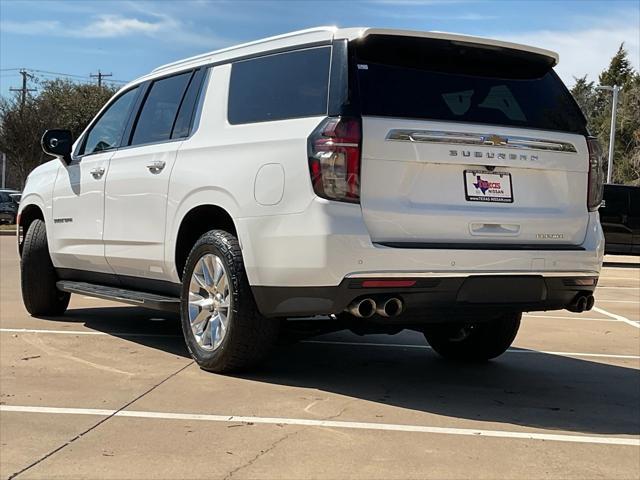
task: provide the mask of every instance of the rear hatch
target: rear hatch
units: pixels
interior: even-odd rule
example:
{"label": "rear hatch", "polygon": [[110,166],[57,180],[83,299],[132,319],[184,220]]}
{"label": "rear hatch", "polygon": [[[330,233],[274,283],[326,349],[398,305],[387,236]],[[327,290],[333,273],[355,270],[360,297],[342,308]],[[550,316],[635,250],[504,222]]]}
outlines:
{"label": "rear hatch", "polygon": [[400,247],[497,248],[571,248],[583,243],[588,222],[587,197],[589,156],[584,118],[570,94],[552,69],[555,59],[541,54],[506,48],[437,39],[380,35],[371,35],[350,44],[352,87],[362,115],[362,151],[361,204],[366,225],[374,242]]}

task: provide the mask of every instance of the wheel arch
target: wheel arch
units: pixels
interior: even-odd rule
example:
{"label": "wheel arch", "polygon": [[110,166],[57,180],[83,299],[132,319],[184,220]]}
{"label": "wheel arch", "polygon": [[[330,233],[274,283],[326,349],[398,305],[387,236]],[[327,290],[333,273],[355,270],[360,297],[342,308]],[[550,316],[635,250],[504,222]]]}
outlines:
{"label": "wheel arch", "polygon": [[34,220],[39,219],[45,222],[45,228],[47,227],[43,209],[38,205],[34,203],[30,203],[22,208],[19,212],[17,226],[19,230],[18,241],[18,251],[21,257],[25,235]]}
{"label": "wheel arch", "polygon": [[193,246],[202,235],[208,231],[215,229],[223,230],[234,235],[238,238],[237,228],[232,216],[226,209],[218,205],[212,204],[201,204],[190,209],[182,218],[179,225],[175,239],[174,257],[175,267],[179,278],[181,279],[187,258]]}

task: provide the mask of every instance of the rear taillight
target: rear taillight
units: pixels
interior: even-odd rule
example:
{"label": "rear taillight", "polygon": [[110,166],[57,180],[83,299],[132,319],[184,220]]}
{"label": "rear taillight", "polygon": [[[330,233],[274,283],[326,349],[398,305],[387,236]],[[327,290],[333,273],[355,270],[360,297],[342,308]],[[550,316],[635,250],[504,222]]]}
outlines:
{"label": "rear taillight", "polygon": [[360,184],[361,124],[358,118],[330,117],[322,122],[308,138],[308,157],[311,180],[315,193],[320,197],[332,200],[355,203],[360,203]]}
{"label": "rear taillight", "polygon": [[603,152],[599,142],[595,137],[588,137],[587,140],[589,155],[589,166],[588,183],[587,206],[590,212],[598,209],[602,201],[604,181],[605,177]]}

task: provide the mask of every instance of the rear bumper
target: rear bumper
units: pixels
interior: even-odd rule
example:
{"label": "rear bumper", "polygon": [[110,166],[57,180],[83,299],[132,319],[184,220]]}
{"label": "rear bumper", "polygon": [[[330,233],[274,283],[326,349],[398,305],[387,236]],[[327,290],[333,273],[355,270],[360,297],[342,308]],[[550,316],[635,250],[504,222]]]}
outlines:
{"label": "rear bumper", "polygon": [[[302,214],[240,218],[237,224],[247,274],[260,309],[266,315],[304,315],[338,313],[352,300],[348,281],[364,276],[373,278],[412,277],[441,279],[436,288],[422,292],[406,292],[407,302],[428,306],[435,302],[439,306],[457,304],[457,291],[467,277],[481,276],[542,277],[547,284],[547,297],[528,304],[518,304],[520,310],[564,309],[566,299],[578,292],[561,288],[556,279],[590,276],[598,277],[602,263],[604,242],[597,212],[591,213],[584,242],[572,250],[560,246],[554,251],[549,244],[536,249],[484,249],[480,243],[475,249],[440,246],[436,248],[396,248],[372,243],[359,206],[315,199]],[[505,297],[501,304],[510,305],[512,301]]]}
{"label": "rear bumper", "polygon": [[[390,297],[400,298],[405,307],[405,312],[400,316],[384,319],[385,323],[417,323],[451,321],[465,317],[509,311],[532,311],[555,310],[567,308],[577,296],[593,294],[597,276],[560,277],[533,275],[474,275],[463,277],[414,277],[415,286],[400,288],[362,288],[363,279],[346,278],[338,286],[328,287],[253,287],[254,296],[261,312],[268,317],[304,316],[341,313],[354,301],[365,298],[372,298],[377,302]],[[594,279],[594,285],[580,285],[590,278]]]}

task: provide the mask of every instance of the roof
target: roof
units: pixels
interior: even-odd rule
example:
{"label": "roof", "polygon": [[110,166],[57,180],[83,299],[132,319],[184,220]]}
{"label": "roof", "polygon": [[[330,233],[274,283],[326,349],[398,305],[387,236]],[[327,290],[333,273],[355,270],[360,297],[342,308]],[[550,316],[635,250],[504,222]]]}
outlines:
{"label": "roof", "polygon": [[339,28],[332,26],[322,26],[266,38],[226,48],[205,53],[160,66],[148,74],[130,83],[137,83],[158,76],[192,67],[213,63],[229,61],[240,57],[249,56],[280,49],[287,48],[302,44],[321,43],[328,43],[336,39],[357,40],[372,35],[388,35],[407,36],[438,39],[492,46],[513,49],[543,55],[552,59],[554,65],[558,63],[559,57],[557,53],[543,49],[504,41],[444,32],[430,31],[417,31],[361,27],[351,28]]}

